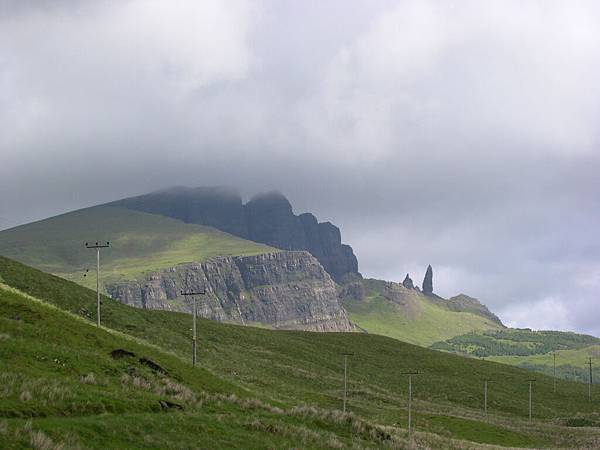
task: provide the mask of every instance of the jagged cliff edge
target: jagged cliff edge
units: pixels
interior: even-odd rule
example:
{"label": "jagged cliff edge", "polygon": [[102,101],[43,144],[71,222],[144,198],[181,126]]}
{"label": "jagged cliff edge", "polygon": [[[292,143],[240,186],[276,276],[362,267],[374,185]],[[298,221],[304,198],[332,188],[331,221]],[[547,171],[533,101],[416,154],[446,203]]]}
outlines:
{"label": "jagged cliff edge", "polygon": [[115,299],[129,305],[141,308],[191,312],[191,303],[180,295],[181,289],[206,290],[206,294],[197,297],[198,315],[213,320],[246,324],[267,324],[274,328],[319,331],[352,331],[353,327],[338,298],[336,284],[318,261],[307,251],[283,251],[252,256],[218,257],[200,263],[182,264],[154,273],[142,281],[120,282],[106,285],[107,291]]}

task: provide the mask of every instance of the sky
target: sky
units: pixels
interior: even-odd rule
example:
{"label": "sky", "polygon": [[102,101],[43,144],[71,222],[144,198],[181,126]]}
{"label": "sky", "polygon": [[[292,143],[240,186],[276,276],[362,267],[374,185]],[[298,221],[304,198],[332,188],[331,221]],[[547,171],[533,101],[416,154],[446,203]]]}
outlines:
{"label": "sky", "polygon": [[341,227],[343,240],[354,247],[362,275],[400,282],[408,271],[419,285],[428,263],[434,267],[434,290],[444,297],[464,293],[480,298],[510,326],[572,330],[600,335],[600,2],[571,0],[407,1],[334,0],[326,1],[142,0],[36,1],[0,0],[0,230],[83,207],[176,185],[237,187],[245,197],[275,188],[287,195],[297,213],[308,211]]}

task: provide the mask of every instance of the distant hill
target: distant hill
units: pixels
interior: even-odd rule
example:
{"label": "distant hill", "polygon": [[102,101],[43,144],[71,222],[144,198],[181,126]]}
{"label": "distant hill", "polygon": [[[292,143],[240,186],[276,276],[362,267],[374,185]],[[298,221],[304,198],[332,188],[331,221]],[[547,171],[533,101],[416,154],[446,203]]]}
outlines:
{"label": "distant hill", "polygon": [[[71,282],[44,273],[5,258],[0,260],[0,360],[4,363],[0,377],[0,440],[3,448],[243,448],[408,448],[406,428],[407,379],[401,372],[418,370],[412,381],[415,448],[482,448],[487,444],[499,447],[538,448],[594,448],[598,433],[597,404],[588,402],[584,384],[561,381],[555,394],[551,377],[536,375],[533,402],[533,423],[527,423],[529,371],[505,365],[439,352],[384,337],[358,333],[318,333],[264,330],[199,319],[199,365],[193,369],[190,363],[190,315],[133,308],[103,297],[103,328],[94,326],[95,292]],[[353,351],[348,361],[348,414],[342,414],[343,360],[340,352]],[[482,410],[482,380],[491,378],[487,417]]]}
{"label": "distant hill", "polygon": [[343,303],[352,321],[362,329],[370,333],[388,336],[419,345],[428,346],[438,341],[443,340],[462,334],[477,331],[502,329],[503,325],[497,317],[475,299],[464,296],[446,300],[436,295],[427,295],[414,288],[406,288],[402,284],[370,279],[363,280],[365,288],[364,298],[346,298]]}
{"label": "distant hill", "polygon": [[294,215],[290,202],[279,192],[271,192],[257,195],[244,205],[238,191],[231,188],[221,187],[200,187],[196,188],[176,187],[110,203],[110,205],[167,216],[188,223],[207,225],[245,239],[265,244],[282,250],[306,250],[315,256],[336,282],[340,282],[358,275],[358,263],[351,247],[342,243],[339,228],[329,222],[319,223],[314,215],[308,213]]}
{"label": "distant hill", "polygon": [[558,377],[568,379],[587,382],[589,378],[588,369],[585,364],[588,357],[600,358],[600,338],[571,332],[549,331],[545,330],[537,331],[526,329],[503,329],[474,332],[454,337],[441,342],[434,343],[431,348],[469,356],[483,358],[534,370],[550,375],[554,374],[554,354],[556,354],[556,372]]}

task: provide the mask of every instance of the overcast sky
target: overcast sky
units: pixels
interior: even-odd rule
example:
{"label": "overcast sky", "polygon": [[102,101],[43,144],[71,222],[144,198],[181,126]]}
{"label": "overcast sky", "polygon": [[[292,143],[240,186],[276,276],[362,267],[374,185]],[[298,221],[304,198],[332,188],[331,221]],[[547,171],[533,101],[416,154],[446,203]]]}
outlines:
{"label": "overcast sky", "polygon": [[428,263],[434,266],[434,289],[445,297],[463,292],[480,298],[509,325],[574,330],[600,335],[600,3],[596,1],[326,1],[171,1],[150,0],[38,1],[0,0],[0,229],[82,207],[175,185],[233,185],[247,197],[262,190],[278,189],[288,196],[297,213],[308,211],[341,227],[344,241],[353,246],[363,275],[400,281],[408,271],[419,285]]}

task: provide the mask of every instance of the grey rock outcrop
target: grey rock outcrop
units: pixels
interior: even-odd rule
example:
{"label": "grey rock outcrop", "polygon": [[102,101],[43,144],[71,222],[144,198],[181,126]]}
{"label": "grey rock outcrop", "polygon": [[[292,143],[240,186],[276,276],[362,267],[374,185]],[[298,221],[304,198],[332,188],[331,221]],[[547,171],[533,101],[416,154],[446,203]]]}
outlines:
{"label": "grey rock outcrop", "polygon": [[405,278],[402,283],[405,288],[410,289],[414,289],[414,285],[413,281],[410,277],[408,273],[407,274]]}
{"label": "grey rock outcrop", "polygon": [[423,281],[422,290],[424,294],[433,294],[433,271],[431,265],[428,265],[425,276]]}
{"label": "grey rock outcrop", "polygon": [[199,316],[213,320],[251,324],[267,324],[275,328],[320,331],[352,331],[352,326],[345,311],[339,302],[335,284],[329,275],[314,257],[305,251],[284,251],[253,256],[219,257],[200,263],[179,265],[153,274],[141,282],[123,282],[107,285],[107,292],[115,299],[129,305],[141,308],[191,312],[191,302],[183,299],[178,293],[183,289],[206,290],[206,294],[197,298]]}
{"label": "grey rock outcrop", "polygon": [[329,222],[319,223],[314,215],[307,213],[295,215],[288,200],[279,192],[260,194],[244,204],[239,193],[233,189],[221,187],[187,188],[180,187],[117,201],[113,205],[168,216],[189,223],[207,225],[238,236],[285,250],[306,250],[315,256],[336,282],[344,282],[348,276],[358,275],[358,263],[351,247],[342,243],[339,228]]}
{"label": "grey rock outcrop", "polygon": [[484,317],[497,324],[503,327],[506,327],[501,321],[498,316],[491,312],[486,305],[483,304],[477,299],[464,294],[460,294],[450,298],[444,302],[445,306],[449,309],[453,311],[471,312],[472,313]]}

